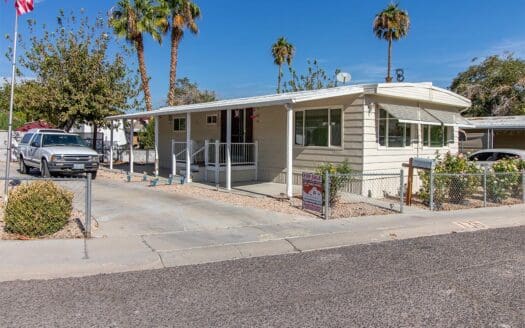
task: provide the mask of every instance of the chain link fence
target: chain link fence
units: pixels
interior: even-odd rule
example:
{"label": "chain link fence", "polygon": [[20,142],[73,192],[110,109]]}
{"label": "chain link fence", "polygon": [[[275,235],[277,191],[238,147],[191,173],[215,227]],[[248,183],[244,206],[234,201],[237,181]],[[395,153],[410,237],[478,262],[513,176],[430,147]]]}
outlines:
{"label": "chain link fence", "polygon": [[423,206],[427,207],[431,210],[448,210],[472,208],[487,207],[525,203],[525,172],[510,172],[502,173],[485,170],[484,172],[472,174],[457,174],[429,172],[422,175],[421,187],[415,196]]}
{"label": "chain link fence", "polygon": [[[85,237],[90,239],[91,235],[92,219],[91,213],[92,203],[92,181],[91,176],[89,173],[87,176],[75,177],[53,178],[43,178],[31,176],[15,176],[8,179],[4,177],[0,177],[0,183],[2,188],[4,188],[7,182],[9,193],[24,184],[30,184],[39,181],[50,181],[70,192],[73,194],[73,209],[71,219],[78,223]],[[6,196],[2,197],[2,211]],[[9,202],[9,198],[7,196],[7,202]],[[2,194],[4,190],[2,189]]]}
{"label": "chain link fence", "polygon": [[346,174],[332,174],[326,173],[323,178],[324,190],[330,191],[324,193],[325,215],[327,219],[332,218],[387,214],[394,212],[403,213],[404,185],[404,174],[402,170],[398,172],[384,173],[369,173],[365,172]]}

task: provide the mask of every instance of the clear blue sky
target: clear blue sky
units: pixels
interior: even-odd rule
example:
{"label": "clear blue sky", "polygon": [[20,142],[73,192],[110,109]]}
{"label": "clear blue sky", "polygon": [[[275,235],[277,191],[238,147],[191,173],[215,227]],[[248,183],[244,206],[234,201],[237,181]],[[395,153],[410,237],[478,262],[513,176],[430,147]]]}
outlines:
{"label": "clear blue sky", "polygon": [[[280,36],[286,36],[296,47],[295,67],[301,72],[307,59],[317,58],[329,73],[338,67],[351,73],[355,83],[380,82],[385,77],[387,44],[375,38],[370,29],[374,15],[388,4],[389,0],[327,0],[323,1],[305,0],[275,0],[257,1],[235,0],[196,0],[203,12],[203,18],[199,21],[200,33],[196,37],[188,33],[181,45],[178,77],[187,76],[204,88],[215,90],[221,98],[228,98],[273,93],[275,89],[277,70],[270,54],[271,44]],[[523,27],[525,0],[500,1],[484,0],[445,0],[437,1],[403,0],[399,5],[408,11],[413,24],[409,36],[393,45],[393,67],[404,68],[407,82],[429,81],[446,88],[456,74],[468,67],[472,58],[511,51],[521,58],[525,57],[525,33]],[[155,106],[161,106],[167,92],[169,62],[169,42],[160,46],[149,40],[146,45],[146,56]],[[35,12],[22,18],[36,17],[38,21],[54,24],[56,14],[61,7],[67,10],[85,8],[88,14],[108,11],[117,0],[37,0]],[[14,19],[13,0],[0,0],[0,31],[2,36],[12,33]],[[0,57],[0,76],[10,76],[10,65],[5,56]],[[10,45],[2,38],[0,48],[2,55]],[[26,29],[24,21],[19,30],[23,34]]]}

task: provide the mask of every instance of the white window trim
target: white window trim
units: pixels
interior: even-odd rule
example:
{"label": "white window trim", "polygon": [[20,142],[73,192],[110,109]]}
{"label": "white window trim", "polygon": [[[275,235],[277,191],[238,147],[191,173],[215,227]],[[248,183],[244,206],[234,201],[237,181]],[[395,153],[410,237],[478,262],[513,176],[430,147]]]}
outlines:
{"label": "white window trim", "polygon": [[[172,126],[173,132],[179,133],[186,132],[186,130],[187,126],[186,126],[187,122],[186,117],[174,117],[172,121]],[[176,130],[175,127],[175,120],[184,120],[185,122],[185,126],[186,128],[183,130]]]}
{"label": "white window trim", "polygon": [[[206,125],[210,126],[214,126],[217,125],[218,121],[218,114],[207,114],[206,117]],[[213,123],[209,123],[208,120],[209,117],[215,117],[215,122]]]}
{"label": "white window trim", "polygon": [[[298,108],[294,110],[293,120],[294,126],[294,142],[293,147],[300,149],[323,149],[344,150],[344,106],[322,106],[320,107],[304,107]],[[328,134],[328,146],[309,146],[303,145],[306,139],[305,132],[305,117],[306,119],[305,111],[314,110],[319,110],[322,109],[328,110],[328,127],[329,125]],[[335,146],[331,145],[331,119],[330,110],[337,110],[338,108],[341,112],[341,146]],[[303,132],[303,144],[299,145],[295,143],[296,132],[295,129],[295,116],[297,112],[303,112],[303,124],[302,128]]]}
{"label": "white window trim", "polygon": [[[410,123],[400,123],[405,124],[404,135],[403,140],[406,140],[406,125],[410,126],[410,144],[402,146],[388,146],[388,127],[389,113],[385,110],[387,114],[385,136],[385,146],[381,145],[379,141],[379,131],[380,127],[379,124],[381,120],[379,113],[379,111],[382,109],[378,108],[376,115],[376,139],[377,149],[384,150],[395,150],[412,149],[416,148],[419,142],[419,137],[417,131],[417,125]],[[414,139],[414,134],[416,135]]]}

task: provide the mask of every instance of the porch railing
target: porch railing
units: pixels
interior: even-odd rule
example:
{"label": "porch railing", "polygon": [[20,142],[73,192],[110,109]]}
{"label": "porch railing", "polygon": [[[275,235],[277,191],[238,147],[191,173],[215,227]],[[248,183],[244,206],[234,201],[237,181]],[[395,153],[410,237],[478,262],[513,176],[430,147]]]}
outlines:
{"label": "porch railing", "polygon": [[[235,166],[248,165],[257,165],[258,147],[257,141],[253,143],[231,143],[231,164]],[[207,142],[205,146],[207,148],[205,162],[206,166],[226,166],[227,147],[227,143]]]}
{"label": "porch railing", "polygon": [[[221,170],[225,168],[227,164],[227,143],[213,142],[206,140],[203,144],[192,141],[190,144],[190,164],[204,164],[205,168],[205,178],[207,181],[207,169],[216,171],[216,175]],[[251,166],[255,169],[255,179],[257,179],[258,147],[258,141],[251,143],[231,143],[231,148],[230,157],[232,167]],[[177,167],[186,168],[187,144],[185,141],[178,141],[172,140],[172,174],[176,176]]]}

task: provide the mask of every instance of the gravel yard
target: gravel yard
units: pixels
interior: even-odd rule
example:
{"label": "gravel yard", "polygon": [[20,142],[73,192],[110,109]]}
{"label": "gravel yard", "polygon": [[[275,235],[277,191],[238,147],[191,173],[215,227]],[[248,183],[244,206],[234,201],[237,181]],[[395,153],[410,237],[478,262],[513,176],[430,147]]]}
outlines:
{"label": "gravel yard", "polygon": [[[233,192],[229,192],[222,190],[217,191],[215,188],[192,184],[182,185],[178,184],[166,185],[162,180],[156,188],[168,192],[183,194],[190,197],[197,196],[242,207],[250,207],[298,216],[317,217],[321,217],[320,215],[310,212],[301,209],[301,197],[295,197],[290,200],[258,195],[249,196],[244,193]],[[332,219],[352,217],[390,214],[394,213],[393,211],[362,202],[350,203],[338,202],[332,210],[331,215]],[[128,179],[124,173],[110,171],[104,169],[99,171],[97,179],[106,179],[125,182]],[[146,185],[148,183],[142,181],[142,176],[138,174],[131,177],[131,182],[141,182]]]}
{"label": "gravel yard", "polygon": [[[9,233],[4,231],[3,212],[3,206],[0,210],[0,240],[20,240],[43,239],[73,239],[84,238],[82,228],[81,221],[83,221],[83,213],[74,210],[68,222],[63,229],[51,235],[45,236],[38,238],[30,238],[22,235]],[[96,228],[98,224],[93,219],[92,231]]]}

